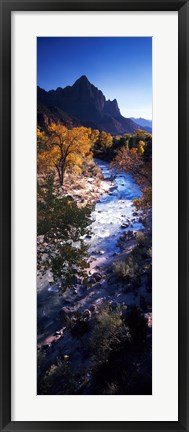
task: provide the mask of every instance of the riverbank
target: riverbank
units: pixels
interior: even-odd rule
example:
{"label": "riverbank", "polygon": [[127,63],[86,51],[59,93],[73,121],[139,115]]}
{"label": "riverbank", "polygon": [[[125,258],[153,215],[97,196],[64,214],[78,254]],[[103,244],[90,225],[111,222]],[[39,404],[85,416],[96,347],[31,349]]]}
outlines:
{"label": "riverbank", "polygon": [[63,193],[64,196],[69,195],[76,201],[79,207],[84,207],[88,205],[95,205],[100,198],[107,193],[114,187],[114,183],[113,178],[104,178],[101,171],[95,163],[96,162],[92,161],[87,163],[86,168],[81,175],[77,175],[73,173],[69,172],[65,174],[64,184],[62,188],[59,188],[59,193]]}

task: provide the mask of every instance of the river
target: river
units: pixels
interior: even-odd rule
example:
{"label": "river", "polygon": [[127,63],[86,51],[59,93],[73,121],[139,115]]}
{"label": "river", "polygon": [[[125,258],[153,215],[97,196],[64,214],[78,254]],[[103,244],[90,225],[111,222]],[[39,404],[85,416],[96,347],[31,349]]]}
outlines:
{"label": "river", "polygon": [[134,216],[135,212],[133,200],[139,198],[141,194],[140,188],[130,174],[123,172],[116,172],[115,169],[111,168],[109,163],[101,160],[95,160],[96,165],[100,168],[105,179],[113,179],[114,185],[96,204],[91,216],[93,220],[92,227],[92,237],[88,240],[89,248],[89,253],[92,259],[100,260],[101,262],[110,259],[115,252],[119,252],[119,248],[117,244],[120,236],[124,232],[130,230],[136,231],[142,229],[143,225],[138,221],[138,217]]}
{"label": "river", "polygon": [[[139,187],[132,176],[125,172],[116,172],[114,168],[111,168],[109,163],[101,160],[95,159],[96,165],[101,169],[104,179],[113,181],[113,186],[110,187],[109,191],[102,196],[96,204],[94,210],[91,215],[92,220],[91,229],[91,236],[86,236],[85,241],[89,247],[89,254],[91,263],[90,268],[95,268],[96,265],[100,265],[109,261],[117,253],[119,253],[119,247],[118,242],[121,235],[128,231],[135,231],[143,229],[143,225],[139,221],[139,212],[136,217],[133,200],[139,198],[141,194],[140,188]],[[46,275],[38,280],[38,290],[48,286],[48,280],[52,279],[50,271],[47,271]],[[59,291],[57,282],[54,284],[50,284],[47,291],[54,292]]]}
{"label": "river", "polygon": [[[139,221],[140,217],[139,213],[135,214],[135,209],[133,204],[133,200],[140,197],[141,191],[131,175],[124,172],[117,172],[106,162],[99,160],[95,160],[97,166],[101,169],[104,179],[111,179],[111,185],[109,191],[102,196],[96,204],[94,210],[91,215],[92,220],[91,231],[91,235],[84,239],[89,247],[89,254],[91,262],[90,269],[91,274],[97,270],[97,266],[102,269],[103,264],[108,263],[116,253],[119,254],[119,240],[123,233],[127,231],[135,231],[143,229],[143,225]],[[84,291],[82,285],[77,286],[76,291],[70,290],[60,296],[58,283],[53,283],[49,269],[43,277],[39,275],[38,280],[38,298],[37,302],[38,308],[38,321],[41,326],[45,325],[45,331],[48,336],[52,335],[56,328],[57,324],[56,319],[60,308],[69,302],[69,306],[73,309],[81,306],[84,308],[89,307],[91,302],[96,303],[110,294],[109,289],[107,293],[105,278],[102,287],[90,290]],[[46,336],[42,335],[38,337],[41,342],[46,340]],[[132,302],[136,302],[133,296]]]}

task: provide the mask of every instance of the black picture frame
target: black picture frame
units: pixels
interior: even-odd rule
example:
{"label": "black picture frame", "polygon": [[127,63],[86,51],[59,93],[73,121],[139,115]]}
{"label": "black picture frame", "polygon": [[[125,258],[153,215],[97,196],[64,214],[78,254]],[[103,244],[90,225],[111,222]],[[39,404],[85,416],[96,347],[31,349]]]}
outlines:
{"label": "black picture frame", "polygon": [[[189,101],[189,0],[113,0],[93,1],[35,0],[31,1],[23,0],[0,0],[1,58],[0,94],[3,95],[0,99],[1,137],[0,152],[1,173],[0,192],[1,201],[0,216],[1,239],[0,260],[1,267],[0,272],[1,277],[0,298],[0,378],[0,431],[7,431],[83,431],[136,431],[189,431],[189,358],[188,354],[189,348],[188,338],[189,322],[188,318],[189,304],[188,284],[189,274],[188,260],[189,256],[189,230],[187,222],[189,215],[188,207],[189,203],[188,195],[189,183]],[[62,11],[66,10],[81,11],[117,11],[121,10],[144,11],[178,11],[179,27],[179,56],[178,60],[179,70],[179,165],[179,285],[179,301],[178,305],[179,327],[179,418],[177,422],[142,422],[137,421],[129,422],[101,422],[97,421],[85,422],[49,422],[45,421],[41,422],[31,421],[17,422],[11,422],[11,127],[11,11],[56,11]]]}

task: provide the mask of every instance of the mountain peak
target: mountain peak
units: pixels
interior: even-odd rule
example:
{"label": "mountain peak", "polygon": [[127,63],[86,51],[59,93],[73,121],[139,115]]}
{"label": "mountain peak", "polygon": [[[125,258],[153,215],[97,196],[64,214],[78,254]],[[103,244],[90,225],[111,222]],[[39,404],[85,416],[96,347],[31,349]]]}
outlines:
{"label": "mountain peak", "polygon": [[101,90],[100,90],[88,80],[87,75],[81,75],[72,86],[68,86],[62,89],[52,90],[47,92],[39,88],[38,91],[38,102],[39,102],[47,107],[53,107],[57,108],[65,113],[69,116],[76,118],[85,126],[91,127],[109,132],[114,135],[121,134],[126,132],[133,133],[135,129],[139,128],[140,123],[134,122],[122,116],[116,99],[112,100],[107,100]]}
{"label": "mountain peak", "polygon": [[90,84],[90,83],[86,75],[83,75],[75,81],[74,85],[78,83],[85,83]]}

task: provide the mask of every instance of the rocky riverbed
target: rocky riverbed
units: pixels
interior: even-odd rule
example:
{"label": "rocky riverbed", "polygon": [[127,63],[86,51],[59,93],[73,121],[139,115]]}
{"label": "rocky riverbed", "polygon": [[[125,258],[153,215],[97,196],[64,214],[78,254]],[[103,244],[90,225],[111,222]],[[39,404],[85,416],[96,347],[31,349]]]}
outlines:
{"label": "rocky riverbed", "polygon": [[135,248],[137,232],[144,230],[144,215],[136,211],[133,204],[133,200],[140,197],[141,191],[132,177],[126,173],[116,173],[105,161],[95,161],[102,174],[95,178],[93,176],[80,180],[71,187],[69,178],[65,180],[64,192],[73,196],[80,206],[92,203],[96,205],[92,214],[92,233],[85,240],[89,247],[90,262],[87,287],[80,279],[76,278],[71,289],[60,295],[58,284],[53,283],[50,272],[38,279],[38,350],[44,350],[47,354],[44,368],[50,367],[60,354],[72,359],[72,369],[83,367],[87,361],[82,353],[80,339],[74,338],[73,329],[77,324],[78,316],[82,317],[83,322],[92,322],[102,304],[109,304],[115,310],[118,306],[121,309],[137,306],[144,311],[150,329],[151,325],[151,289],[148,278],[144,273],[134,285],[118,278],[112,270],[112,263],[124,259]]}

